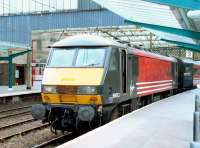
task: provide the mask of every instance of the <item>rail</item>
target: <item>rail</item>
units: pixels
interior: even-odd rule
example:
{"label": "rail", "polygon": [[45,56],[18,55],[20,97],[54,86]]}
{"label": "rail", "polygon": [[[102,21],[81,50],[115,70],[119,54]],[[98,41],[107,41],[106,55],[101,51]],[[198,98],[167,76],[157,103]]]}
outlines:
{"label": "rail", "polygon": [[35,119],[31,118],[33,119],[27,119],[22,121],[16,122],[12,124],[9,124],[4,126],[0,126],[0,130],[6,129],[12,127],[16,126],[27,123],[32,122],[37,120]]}
{"label": "rail", "polygon": [[33,106],[31,105],[26,105],[28,106],[23,106],[10,109],[0,110],[0,114],[3,113],[11,111],[14,111],[27,108],[31,108]]}
{"label": "rail", "polygon": [[0,142],[3,142],[13,137],[21,135],[24,135],[33,131],[41,129],[48,127],[48,124],[44,124],[42,125],[33,127],[33,128],[28,129],[15,133],[11,134],[7,136],[3,137],[0,138]]}
{"label": "rail", "polygon": [[74,133],[68,133],[64,135],[62,135],[60,136],[52,139],[48,141],[46,141],[40,144],[34,146],[31,148],[41,148],[53,145],[54,146],[56,145],[54,144],[59,144],[59,145],[71,140],[77,137],[78,136]]}

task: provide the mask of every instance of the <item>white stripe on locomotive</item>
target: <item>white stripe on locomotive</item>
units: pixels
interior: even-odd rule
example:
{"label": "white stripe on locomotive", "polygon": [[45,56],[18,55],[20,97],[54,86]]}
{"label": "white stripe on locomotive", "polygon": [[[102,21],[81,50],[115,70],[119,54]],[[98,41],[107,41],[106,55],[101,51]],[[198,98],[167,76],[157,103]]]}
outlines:
{"label": "white stripe on locomotive", "polygon": [[162,90],[168,89],[172,89],[172,86],[167,86],[169,87],[165,87],[151,90],[141,91],[137,92],[137,94],[142,94],[146,93],[151,92]]}
{"label": "white stripe on locomotive", "polygon": [[173,84],[171,83],[167,83],[163,84],[160,84],[156,85],[158,84],[147,86],[138,87],[137,90],[139,90],[149,88],[159,87],[164,86],[168,86]]}
{"label": "white stripe on locomotive", "polygon": [[137,85],[150,84],[158,83],[171,82],[173,80],[162,80],[164,81],[159,81],[145,82],[139,82],[135,84]]}

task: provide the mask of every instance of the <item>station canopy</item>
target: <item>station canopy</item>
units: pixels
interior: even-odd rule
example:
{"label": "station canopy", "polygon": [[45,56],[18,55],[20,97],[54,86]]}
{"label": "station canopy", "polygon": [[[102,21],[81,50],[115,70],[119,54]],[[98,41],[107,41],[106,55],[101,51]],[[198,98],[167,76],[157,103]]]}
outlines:
{"label": "station canopy", "polygon": [[174,43],[194,51],[200,51],[200,11],[199,13],[200,7],[200,1],[190,0],[183,0],[179,1],[171,0],[93,0],[97,3],[115,13],[126,19],[127,24],[132,24],[137,25],[143,27],[147,29],[158,36],[162,40],[169,42]]}
{"label": "station canopy", "polygon": [[13,56],[22,55],[27,52],[30,51],[31,47],[27,46],[26,45],[17,43],[11,42],[0,41],[0,61],[3,60],[7,60],[9,56]]}
{"label": "station canopy", "polygon": [[[163,40],[166,44],[166,41],[173,44],[168,44],[173,46],[177,44],[182,47],[195,51],[200,51],[200,17],[194,18],[188,17],[189,11],[200,10],[200,1],[194,0],[130,0],[86,0],[89,4],[93,1],[102,6],[124,18],[126,21],[127,25],[136,26],[140,26],[156,35],[156,45],[158,39],[162,41],[163,46]],[[32,13],[39,14],[43,12],[55,12],[69,10],[78,8],[78,4],[79,0],[0,0],[0,15],[5,17],[10,15],[15,14],[19,15]],[[28,46],[12,42],[13,43],[0,41],[0,50],[4,49],[4,50],[16,47],[26,49],[30,47],[26,47]],[[124,39],[128,33],[128,42],[131,38],[136,39],[131,35],[132,31],[129,27],[128,29],[120,28],[122,30]],[[142,35],[142,42],[140,37],[137,44],[142,44],[144,35]],[[16,26],[12,26],[11,30],[16,30]],[[116,31],[114,35],[122,36]],[[112,36],[111,31],[106,33]],[[126,31],[128,30],[127,34],[123,33]],[[157,43],[160,44],[160,41]],[[145,39],[146,42],[146,36]]]}
{"label": "station canopy", "polygon": [[28,46],[26,46],[23,44],[12,42],[10,42],[0,41],[0,50],[4,50],[14,48],[28,49],[30,49],[30,47]]}

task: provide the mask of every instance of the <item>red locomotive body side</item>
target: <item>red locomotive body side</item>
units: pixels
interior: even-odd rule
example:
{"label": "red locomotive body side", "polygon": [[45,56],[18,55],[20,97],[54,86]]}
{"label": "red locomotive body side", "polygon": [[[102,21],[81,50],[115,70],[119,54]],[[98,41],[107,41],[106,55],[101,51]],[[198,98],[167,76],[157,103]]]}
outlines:
{"label": "red locomotive body side", "polygon": [[143,96],[157,93],[173,89],[173,85],[172,64],[174,61],[167,57],[157,55],[146,52],[142,52],[140,51],[134,50],[134,54],[138,57],[138,72],[136,85],[137,91],[137,95],[139,96]]}
{"label": "red locomotive body side", "polygon": [[193,67],[193,86],[197,86],[197,84],[200,84],[200,65],[194,64]]}

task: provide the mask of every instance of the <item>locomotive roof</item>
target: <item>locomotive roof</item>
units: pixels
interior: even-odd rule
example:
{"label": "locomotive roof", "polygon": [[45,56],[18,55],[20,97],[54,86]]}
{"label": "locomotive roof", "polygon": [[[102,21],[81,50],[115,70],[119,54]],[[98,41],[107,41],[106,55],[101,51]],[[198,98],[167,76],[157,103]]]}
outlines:
{"label": "locomotive roof", "polygon": [[82,34],[80,35],[70,36],[53,44],[51,47],[77,47],[86,46],[84,47],[93,46],[112,46],[125,47],[124,45],[112,40],[107,39],[102,37],[93,35]]}
{"label": "locomotive roof", "polygon": [[[84,34],[82,34],[78,35],[70,36],[66,38],[55,43],[51,46],[50,47],[58,48],[61,47],[87,47],[92,46],[90,47],[97,46],[114,46],[123,48],[127,48],[127,46],[113,40],[108,39],[100,36]],[[137,55],[148,57],[155,58],[159,59],[173,62],[177,62],[176,58],[170,57],[165,56],[152,53],[147,51],[143,51],[135,48],[131,48],[130,46],[129,50],[129,54],[130,53]]]}
{"label": "locomotive roof", "polygon": [[187,63],[192,64],[195,62],[193,60],[185,58],[180,58],[180,59],[183,63]]}
{"label": "locomotive roof", "polygon": [[183,63],[187,63],[191,64],[200,65],[200,61],[193,61],[195,60],[185,58],[181,58],[181,60]]}
{"label": "locomotive roof", "polygon": [[147,57],[154,58],[167,61],[176,62],[177,62],[177,59],[173,57],[164,56],[159,54],[155,54],[147,51],[140,50],[135,48],[131,48],[130,50],[129,48],[129,52],[135,55]]}

